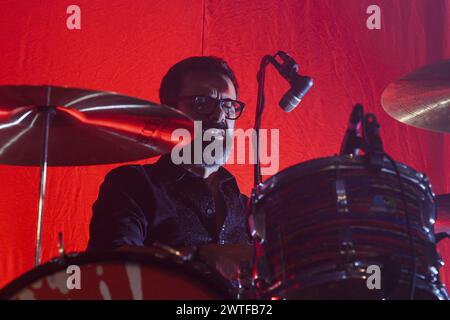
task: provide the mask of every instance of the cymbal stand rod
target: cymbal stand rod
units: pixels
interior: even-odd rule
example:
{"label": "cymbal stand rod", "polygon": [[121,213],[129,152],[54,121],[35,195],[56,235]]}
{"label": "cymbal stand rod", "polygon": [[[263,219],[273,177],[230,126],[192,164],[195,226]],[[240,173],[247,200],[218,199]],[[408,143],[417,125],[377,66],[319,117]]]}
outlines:
{"label": "cymbal stand rod", "polygon": [[[43,218],[45,198],[46,182],[47,175],[48,155],[49,130],[50,120],[51,114],[52,112],[49,107],[49,100],[47,106],[43,108],[44,117],[43,134],[43,141],[41,157],[40,170],[40,180],[39,193],[38,214],[37,220],[36,239],[35,264],[35,268],[40,265],[41,261],[42,237]],[[50,94],[50,88],[48,88],[48,101]]]}

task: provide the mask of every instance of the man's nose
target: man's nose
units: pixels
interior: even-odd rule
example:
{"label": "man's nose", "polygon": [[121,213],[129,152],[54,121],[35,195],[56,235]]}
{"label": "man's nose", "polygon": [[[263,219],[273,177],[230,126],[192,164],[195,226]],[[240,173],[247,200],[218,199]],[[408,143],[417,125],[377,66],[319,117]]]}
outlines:
{"label": "man's nose", "polygon": [[210,121],[218,123],[225,121],[226,117],[226,115],[223,108],[222,107],[218,105],[210,115],[209,118]]}

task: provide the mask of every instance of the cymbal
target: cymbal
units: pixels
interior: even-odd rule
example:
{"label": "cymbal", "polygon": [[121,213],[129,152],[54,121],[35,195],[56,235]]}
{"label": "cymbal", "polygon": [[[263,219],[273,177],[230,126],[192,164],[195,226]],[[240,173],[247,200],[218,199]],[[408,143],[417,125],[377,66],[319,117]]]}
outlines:
{"label": "cymbal", "polygon": [[405,76],[390,84],[383,92],[381,102],[384,109],[389,115],[403,123],[416,127],[432,131],[450,133],[450,60],[446,60],[423,67]]}
{"label": "cymbal", "polygon": [[[193,132],[193,122],[177,110],[151,102],[114,93],[65,87],[47,86],[22,86],[9,85],[0,87],[0,164],[31,166],[40,165],[46,127],[48,130],[48,166],[73,166],[118,163],[144,159],[169,152],[178,141],[171,141],[172,131],[179,128]],[[47,118],[49,125],[45,126]]]}

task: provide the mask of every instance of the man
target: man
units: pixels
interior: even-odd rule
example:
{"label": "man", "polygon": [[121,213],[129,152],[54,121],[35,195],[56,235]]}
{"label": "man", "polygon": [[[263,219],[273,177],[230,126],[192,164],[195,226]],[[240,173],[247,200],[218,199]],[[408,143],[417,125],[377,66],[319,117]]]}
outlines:
{"label": "man", "polygon": [[[107,250],[127,246],[150,246],[154,241],[177,248],[196,247],[210,248],[212,244],[218,245],[250,243],[244,211],[248,199],[240,192],[234,177],[222,167],[230,153],[230,145],[224,142],[223,156],[212,163],[205,162],[174,165],[170,154],[162,156],[156,164],[140,166],[130,165],[117,168],[108,173],[100,189],[99,196],[93,206],[93,214],[90,226],[90,236],[88,250]],[[203,130],[216,129],[216,133],[223,138],[232,138],[235,121],[240,115],[244,107],[242,102],[237,101],[238,85],[235,75],[224,60],[214,57],[191,57],[175,64],[163,78],[159,92],[161,103],[176,108],[197,121],[202,121]],[[205,250],[206,255],[219,255],[216,250]]]}

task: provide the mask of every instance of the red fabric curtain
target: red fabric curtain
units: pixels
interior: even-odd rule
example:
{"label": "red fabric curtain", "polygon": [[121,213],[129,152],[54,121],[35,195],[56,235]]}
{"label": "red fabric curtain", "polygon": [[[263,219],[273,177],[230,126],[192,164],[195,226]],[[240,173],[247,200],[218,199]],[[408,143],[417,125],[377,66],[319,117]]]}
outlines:
{"label": "red fabric curtain", "polygon": [[[288,86],[270,69],[266,81],[267,105],[262,127],[280,129],[280,170],[300,162],[337,153],[347,124],[349,113],[356,102],[363,103],[367,111],[374,112],[380,121],[386,150],[397,160],[403,162],[428,175],[436,194],[450,193],[450,136],[417,129],[399,123],[384,113],[380,103],[381,93],[390,82],[423,65],[447,58],[450,54],[449,31],[450,1],[446,0],[284,0],[233,1],[219,0],[144,0],[122,1],[117,0],[75,1],[81,9],[81,30],[68,30],[66,26],[67,8],[74,1],[56,0],[40,1],[2,0],[0,26],[1,59],[0,66],[0,84],[48,84],[114,91],[155,101],[161,78],[169,67],[183,58],[194,55],[217,55],[225,58],[236,71],[241,87],[241,98],[248,106],[237,126],[241,128],[252,128],[256,99],[256,74],[261,56],[281,49],[290,53],[300,64],[301,72],[315,77],[315,85],[299,108],[289,114],[284,114],[276,104]],[[116,165],[77,167],[51,167],[49,171],[43,235],[43,262],[57,255],[57,234],[62,231],[67,251],[82,251],[86,248],[91,209],[104,175]],[[38,168],[0,165],[0,287],[33,267],[38,194]],[[252,180],[252,165],[234,165],[228,167],[236,176],[243,191],[249,194]],[[374,3],[381,8],[381,30],[369,30],[366,26],[367,8]],[[450,260],[450,245],[448,241],[439,246],[443,257]],[[450,269],[443,268],[442,278],[450,285]]]}

